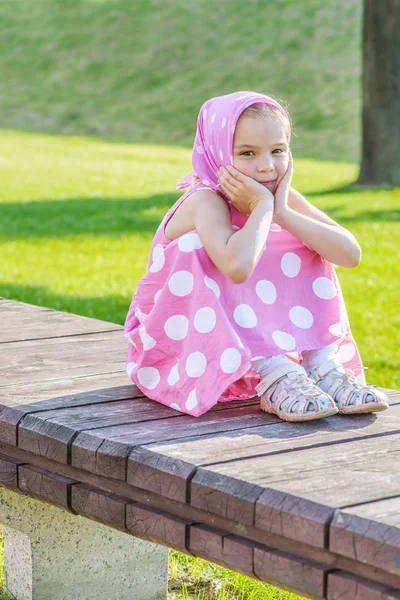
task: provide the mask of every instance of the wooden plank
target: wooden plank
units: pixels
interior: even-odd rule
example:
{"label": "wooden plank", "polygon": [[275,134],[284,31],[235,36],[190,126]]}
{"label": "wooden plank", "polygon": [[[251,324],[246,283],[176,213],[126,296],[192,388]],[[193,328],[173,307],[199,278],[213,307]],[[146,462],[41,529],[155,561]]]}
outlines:
{"label": "wooden plank", "polygon": [[0,330],[0,343],[56,337],[68,336],[86,333],[123,330],[123,327],[116,324],[50,309],[46,309],[17,301],[3,300],[0,304],[1,321],[7,322],[7,327]]}
{"label": "wooden plank", "polygon": [[71,485],[71,507],[77,514],[126,532],[125,523],[125,507],[131,500],[99,489],[87,484],[81,483]]}
{"label": "wooden plank", "polygon": [[59,379],[62,375],[72,376],[90,374],[89,369],[96,369],[101,373],[110,372],[110,365],[114,371],[118,369],[125,370],[125,362],[127,347],[127,341],[119,330],[104,333],[80,335],[69,337],[45,339],[38,344],[37,340],[24,342],[8,343],[0,368],[0,388],[17,384],[22,385],[44,380]]}
{"label": "wooden plank", "polygon": [[90,376],[70,378],[66,376],[51,381],[37,382],[19,387],[7,387],[1,390],[1,405],[6,406],[10,406],[29,405],[35,403],[44,403],[46,401],[54,401],[54,398],[76,397],[86,393],[94,394],[109,391],[113,388],[120,387],[126,390],[138,388],[130,384],[125,371],[118,372],[99,374]]}
{"label": "wooden plank", "polygon": [[[393,574],[400,575],[400,495],[394,498],[383,499],[379,501],[347,508],[336,512],[330,528],[330,542],[329,547],[331,551],[380,568]],[[382,494],[386,494],[386,490],[382,488]]]}
{"label": "wooden plank", "polygon": [[0,455],[0,485],[3,485],[11,489],[18,490],[18,466],[25,464],[24,462],[4,455]]}
{"label": "wooden plank", "polygon": [[18,486],[21,491],[33,497],[61,507],[72,513],[69,500],[70,492],[70,487],[77,481],[61,475],[58,475],[32,465],[23,465],[18,467]]}
{"label": "wooden plank", "polygon": [[157,543],[171,547],[179,551],[189,553],[186,547],[187,528],[192,524],[192,521],[174,516],[162,511],[151,509],[137,502],[126,505],[126,527],[129,532],[135,536]]}
{"label": "wooden plank", "polygon": [[147,490],[162,496],[179,502],[186,503],[187,499],[187,483],[189,479],[195,471],[195,467],[191,464],[180,461],[154,453],[142,447],[138,447],[133,450],[130,455],[128,461],[127,482],[136,487]]}
{"label": "wooden plank", "polygon": [[[199,435],[212,431],[229,432],[237,428],[251,427],[266,420],[256,404],[240,402],[231,402],[229,407],[223,404],[219,404],[206,414],[196,419],[188,415],[180,414],[173,410],[168,409],[167,417],[100,428],[92,431],[86,430],[81,433],[72,441],[71,454],[71,464],[97,473],[112,477],[116,477],[116,470],[122,473],[125,469],[125,458],[120,468],[115,464],[118,459],[117,448],[127,448],[131,450],[134,446],[147,444],[156,440],[171,439],[178,439],[187,435],[192,436],[195,430]],[[165,415],[165,411],[155,408],[151,415]],[[154,406],[164,406],[157,404],[153,402]],[[110,456],[114,457],[110,463]]]}
{"label": "wooden plank", "polygon": [[201,466],[205,466],[252,457],[278,453],[290,450],[334,443],[360,437],[400,432],[400,393],[399,404],[392,404],[390,409],[377,415],[356,415],[352,416],[336,415],[330,418],[299,423],[284,422],[274,415],[259,412],[265,416],[265,424],[257,427],[238,429],[226,435],[218,433],[209,434],[205,431],[198,435],[174,441],[149,444],[148,448],[154,451]]}
{"label": "wooden plank", "polygon": [[142,393],[135,385],[126,385],[124,386],[107,388],[52,398],[29,404],[23,404],[19,406],[2,406],[0,403],[0,439],[9,444],[13,445],[17,445],[17,426],[21,421],[25,415],[32,413],[41,413],[47,410],[51,410],[111,402],[119,400],[139,398],[144,398]]}
{"label": "wooden plank", "polygon": [[[351,504],[381,499],[383,488],[386,495],[400,494],[400,476],[395,465],[400,456],[400,440],[398,435],[388,435],[383,437],[362,439],[255,458],[198,469],[191,482],[191,505],[203,508],[206,496],[208,510],[222,516],[226,516],[226,506],[233,501],[230,488],[224,489],[225,476],[238,480],[238,487],[243,482],[265,488],[255,502],[254,524],[255,528],[320,547],[326,546],[327,524],[335,508]],[[245,523],[250,523],[251,503],[246,495],[238,493],[235,499],[237,506],[229,506],[239,523],[244,514]],[[195,487],[200,480],[201,486]]]}
{"label": "wooden plank", "polygon": [[285,552],[274,550],[270,548],[261,549],[256,547],[254,549],[254,573],[261,580],[289,591],[298,594],[305,595],[316,600],[324,600],[325,579],[330,568],[316,562],[296,558]]}
{"label": "wooden plank", "polygon": [[366,580],[346,573],[338,572],[328,573],[327,600],[400,600],[400,591],[392,589],[381,584],[370,582]]}
{"label": "wooden plank", "polygon": [[190,525],[188,547],[193,555],[216,563],[230,569],[251,577],[256,578],[253,572],[253,548],[256,546],[263,547],[256,542],[250,541],[245,539],[205,525],[199,524]]}
{"label": "wooden plank", "polygon": [[[70,445],[76,434],[82,430],[88,430],[107,425],[112,425],[128,421],[147,421],[153,418],[169,417],[174,411],[170,408],[161,405],[147,398],[143,398],[139,400],[127,400],[119,402],[100,404],[94,404],[64,409],[45,411],[35,414],[26,415],[18,425],[18,446],[27,451],[50,457],[55,460],[66,463],[70,462]],[[120,445],[121,453],[117,457],[125,459],[127,449]]]}

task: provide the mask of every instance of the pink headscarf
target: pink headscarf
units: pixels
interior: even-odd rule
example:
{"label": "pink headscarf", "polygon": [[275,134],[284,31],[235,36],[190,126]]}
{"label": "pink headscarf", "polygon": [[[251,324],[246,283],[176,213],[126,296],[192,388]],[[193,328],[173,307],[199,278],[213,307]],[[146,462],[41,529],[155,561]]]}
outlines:
{"label": "pink headscarf", "polygon": [[189,187],[198,175],[201,183],[215,190],[218,184],[217,171],[221,165],[233,164],[233,144],[234,134],[237,122],[242,112],[251,105],[257,103],[265,103],[278,108],[289,122],[289,117],[281,105],[272,98],[255,92],[241,91],[209,99],[202,106],[199,113],[192,155],[192,166],[194,170],[178,183],[175,189],[181,189]]}

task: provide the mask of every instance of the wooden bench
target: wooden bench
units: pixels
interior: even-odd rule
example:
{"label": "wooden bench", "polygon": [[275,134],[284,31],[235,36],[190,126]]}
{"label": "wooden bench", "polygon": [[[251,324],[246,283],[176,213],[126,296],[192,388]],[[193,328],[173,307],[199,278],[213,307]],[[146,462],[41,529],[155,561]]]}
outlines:
{"label": "wooden bench", "polygon": [[[22,558],[15,558],[21,545],[17,533],[23,535],[33,563],[29,586],[33,600],[114,599],[154,600],[167,598],[167,546],[211,561],[310,598],[334,600],[399,600],[400,594],[400,392],[388,391],[391,407],[383,413],[348,417],[342,416],[296,424],[284,422],[259,410],[257,399],[220,404],[200,418],[190,417],[146,398],[128,379],[124,370],[127,346],[122,326],[0,298],[0,404],[0,521],[5,527],[5,559],[10,571]],[[50,556],[56,557],[46,569],[48,538],[54,546]],[[94,593],[87,565],[93,570],[99,587]],[[79,553],[79,530],[86,554],[91,553],[85,561]],[[123,548],[124,560],[112,560],[117,547]],[[19,577],[8,576],[17,590]],[[97,549],[85,546],[92,536]],[[104,584],[111,574],[111,586]]]}

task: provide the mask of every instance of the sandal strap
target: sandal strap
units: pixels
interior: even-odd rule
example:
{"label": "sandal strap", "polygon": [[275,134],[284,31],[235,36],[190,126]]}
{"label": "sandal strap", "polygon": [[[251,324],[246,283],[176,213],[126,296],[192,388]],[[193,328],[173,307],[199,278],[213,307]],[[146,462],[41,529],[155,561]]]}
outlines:
{"label": "sandal strap", "polygon": [[260,396],[274,383],[279,379],[291,372],[299,371],[305,373],[304,368],[296,363],[281,366],[269,374],[263,377],[259,383],[255,388],[258,396]]}
{"label": "sandal strap", "polygon": [[315,382],[320,380],[331,370],[339,367],[343,369],[343,368],[340,362],[337,358],[333,358],[317,367],[315,367],[307,371],[307,375]]}

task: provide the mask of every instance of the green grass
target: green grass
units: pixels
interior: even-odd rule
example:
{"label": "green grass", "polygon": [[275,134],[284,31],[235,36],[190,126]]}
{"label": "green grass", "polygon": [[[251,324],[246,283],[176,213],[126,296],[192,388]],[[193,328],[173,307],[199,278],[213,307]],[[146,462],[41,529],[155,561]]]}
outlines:
{"label": "green grass", "polygon": [[361,0],[344,1],[330,0],[281,0],[273,2],[262,0],[222,0],[217,3],[210,0],[175,0],[171,2],[154,0],[4,0],[0,5],[0,127],[30,131],[96,136],[109,139],[147,143],[190,146],[193,142],[198,111],[202,103],[211,97],[239,90],[255,90],[282,99],[289,104],[297,134],[292,142],[298,157],[357,162],[360,151]]}
{"label": "green grass", "polygon": [[[0,158],[0,179],[2,183],[0,233],[0,296],[122,324],[138,281],[145,271],[151,239],[164,213],[180,195],[174,189],[176,183],[190,168],[191,151],[179,147],[114,143],[82,138],[1,131],[0,146],[8,150]],[[400,320],[397,308],[400,268],[398,240],[400,236],[400,189],[364,189],[350,185],[357,173],[356,165],[348,163],[297,159],[295,154],[295,175],[293,184],[312,202],[354,233],[363,247],[363,261],[356,269],[337,269],[346,302],[352,329],[368,372],[368,382],[391,388],[400,388],[400,360],[394,332],[399,330]],[[290,600],[295,596],[201,560],[170,551],[170,600]]]}

